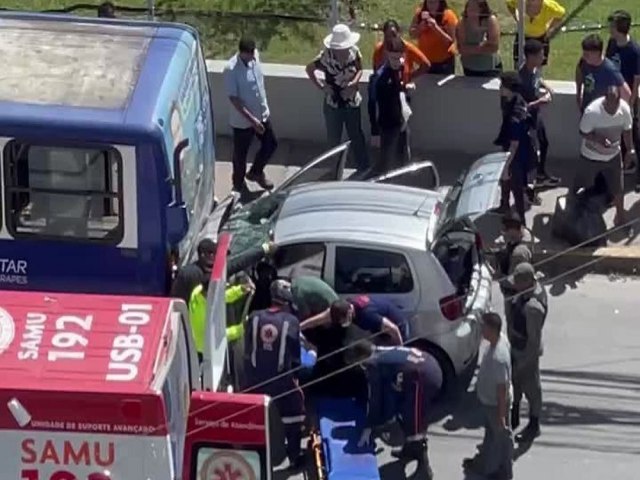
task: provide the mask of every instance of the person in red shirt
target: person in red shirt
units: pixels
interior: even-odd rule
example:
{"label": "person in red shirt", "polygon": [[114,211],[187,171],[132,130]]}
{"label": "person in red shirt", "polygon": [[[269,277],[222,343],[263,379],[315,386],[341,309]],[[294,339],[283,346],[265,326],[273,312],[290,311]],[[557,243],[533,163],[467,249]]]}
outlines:
{"label": "person in red shirt", "polygon": [[[403,40],[405,46],[404,55],[403,76],[402,80],[411,90],[414,79],[419,76],[427,73],[431,67],[431,62],[420,49],[410,42]],[[391,18],[385,22],[383,26],[383,31],[384,39],[376,44],[373,54],[372,63],[375,72],[385,63],[386,55],[385,42],[390,42],[393,38],[401,37],[399,23]]]}
{"label": "person in red shirt", "polygon": [[429,72],[433,74],[450,75],[455,74],[455,57],[456,53],[455,42],[455,33],[458,22],[456,14],[448,6],[446,0],[424,0],[421,6],[416,9],[410,28],[410,36],[417,40],[418,47],[422,53],[430,59],[431,65]]}

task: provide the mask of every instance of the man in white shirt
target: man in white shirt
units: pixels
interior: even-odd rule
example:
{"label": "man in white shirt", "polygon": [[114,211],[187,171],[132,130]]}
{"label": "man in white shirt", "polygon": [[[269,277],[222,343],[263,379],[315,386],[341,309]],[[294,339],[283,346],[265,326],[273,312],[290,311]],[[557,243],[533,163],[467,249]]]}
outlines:
{"label": "man in white shirt", "polygon": [[[255,41],[248,38],[242,38],[239,43],[238,53],[231,58],[224,70],[224,78],[226,90],[231,104],[230,113],[230,122],[233,132],[233,170],[232,177],[234,190],[240,193],[247,192],[245,179],[256,183],[266,190],[272,190],[274,185],[266,176],[264,172],[265,167],[277,148],[277,141],[272,127],[266,93],[263,73],[256,48]],[[258,138],[261,144],[250,170],[246,173],[248,152],[254,136]]]}
{"label": "man in white shirt", "polygon": [[631,149],[626,154],[624,159],[621,158],[621,137],[627,145],[632,145],[631,137],[633,120],[630,108],[627,102],[621,99],[617,88],[611,86],[604,97],[597,98],[586,107],[580,123],[580,132],[582,137],[581,154],[583,161],[578,170],[574,184],[573,193],[577,193],[582,188],[588,188],[593,185],[597,176],[602,174],[606,182],[609,193],[613,196],[616,212],[614,223],[617,226],[624,223],[623,173],[622,166],[624,160],[625,168],[630,168],[635,150]]}

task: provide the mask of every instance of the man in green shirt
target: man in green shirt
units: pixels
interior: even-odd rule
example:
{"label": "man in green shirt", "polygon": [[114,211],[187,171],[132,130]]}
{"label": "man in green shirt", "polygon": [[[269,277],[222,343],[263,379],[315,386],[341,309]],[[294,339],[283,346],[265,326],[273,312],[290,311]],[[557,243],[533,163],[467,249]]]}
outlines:
{"label": "man in green shirt", "polygon": [[339,299],[334,290],[325,282],[321,278],[309,275],[303,275],[292,279],[292,292],[294,304],[297,310],[298,316],[301,322],[311,317],[321,313],[329,309],[332,303]]}

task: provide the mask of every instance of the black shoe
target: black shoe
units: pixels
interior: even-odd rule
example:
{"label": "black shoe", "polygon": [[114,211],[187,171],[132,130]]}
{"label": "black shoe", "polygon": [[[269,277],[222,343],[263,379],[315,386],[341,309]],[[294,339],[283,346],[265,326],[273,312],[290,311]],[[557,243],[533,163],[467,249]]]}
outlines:
{"label": "black shoe", "polygon": [[531,205],[538,206],[542,204],[540,197],[536,194],[533,188],[527,188],[525,196],[526,201]]}
{"label": "black shoe", "polygon": [[511,426],[512,430],[516,430],[520,425],[520,405],[515,403],[512,407],[511,412]]}
{"label": "black shoe", "polygon": [[392,450],[391,455],[398,459],[407,461],[416,460],[421,464],[429,465],[428,455],[427,451],[426,442],[411,442],[409,443],[405,443],[402,448]]}
{"label": "black shoe", "polygon": [[557,187],[560,183],[560,178],[552,176],[545,172],[537,175],[535,183],[537,187]]}
{"label": "black shoe", "polygon": [[463,464],[463,469],[466,474],[473,474],[479,476],[483,476],[484,472],[483,471],[483,465],[479,460],[477,456],[473,458],[468,458],[464,459]]}
{"label": "black shoe", "polygon": [[247,184],[244,181],[241,185],[235,186],[234,185],[233,190],[241,195],[248,193],[249,191]]}
{"label": "black shoe", "polygon": [[519,433],[515,437],[516,442],[522,443],[531,442],[541,434],[539,423],[536,419],[530,419],[530,420],[526,427]]}
{"label": "black shoe", "polygon": [[636,193],[640,193],[640,180],[636,182],[635,187],[635,191]]}
{"label": "black shoe", "polygon": [[410,443],[406,443],[402,448],[392,450],[391,454],[393,457],[405,462],[416,461],[418,462],[418,466],[416,476],[418,478],[429,480],[433,480],[434,475],[428,458],[428,454],[425,442],[414,442]]}
{"label": "black shoe", "polygon": [[501,205],[497,207],[490,210],[489,209],[489,213],[490,213],[498,215],[504,215],[510,212],[510,208],[508,205]]}
{"label": "black shoe", "polygon": [[264,173],[259,174],[250,171],[246,175],[246,179],[253,182],[257,183],[259,186],[265,190],[271,190],[274,188],[274,184],[268,179]]}

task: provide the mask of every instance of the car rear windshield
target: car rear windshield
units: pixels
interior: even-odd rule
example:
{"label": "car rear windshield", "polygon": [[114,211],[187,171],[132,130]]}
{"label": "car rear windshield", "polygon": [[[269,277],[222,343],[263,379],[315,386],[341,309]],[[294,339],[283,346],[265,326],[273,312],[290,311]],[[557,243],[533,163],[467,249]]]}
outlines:
{"label": "car rear windshield", "polygon": [[29,237],[116,243],[122,238],[123,224],[122,183],[122,161],[118,151],[111,147],[66,147],[39,145],[12,140],[4,148],[4,176],[6,221],[9,233],[15,238]]}

